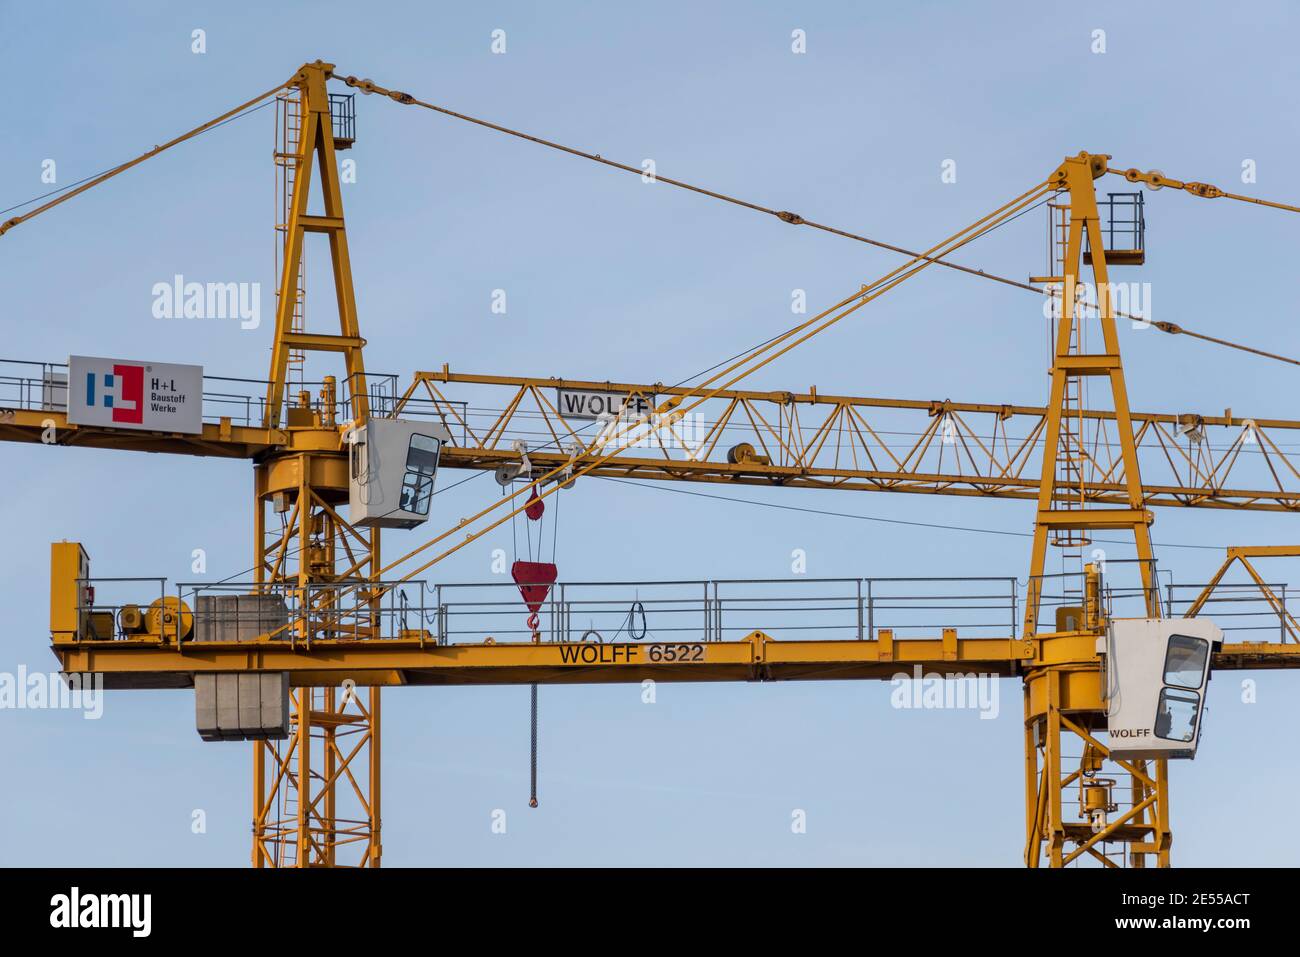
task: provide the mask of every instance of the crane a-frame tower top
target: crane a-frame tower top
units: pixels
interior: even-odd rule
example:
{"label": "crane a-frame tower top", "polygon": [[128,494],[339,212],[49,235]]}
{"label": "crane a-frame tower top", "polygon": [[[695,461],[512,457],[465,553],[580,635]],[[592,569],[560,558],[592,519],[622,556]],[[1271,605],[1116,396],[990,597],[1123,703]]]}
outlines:
{"label": "crane a-frame tower top", "polygon": [[[289,689],[287,739],[254,740],[253,864],[258,866],[379,865],[382,853],[380,810],[380,688],[406,684],[538,683],[888,678],[917,664],[943,675],[979,673],[1023,679],[1027,865],[1170,863],[1167,757],[1136,757],[1109,737],[1116,630],[1100,567],[1088,564],[1077,604],[1044,623],[1047,546],[1080,547],[1100,532],[1134,542],[1141,619],[1162,618],[1150,529],[1154,506],[1290,511],[1300,506],[1300,476],[1272,435],[1300,429],[1300,421],[1130,411],[1113,304],[1104,293],[1090,303],[1074,294],[1085,283],[1108,290],[1111,264],[1141,262],[1141,247],[1116,249],[1105,232],[1095,183],[1113,170],[1103,154],[1070,155],[1038,185],[924,253],[898,249],[908,261],[819,314],[740,356],[701,384],[672,386],[418,372],[405,389],[381,397],[366,377],[336,153],[351,144],[349,104],[327,92],[328,80],[521,136],[316,63],[304,64],[286,83],[0,227],[0,233],[274,95],[287,99],[294,134],[283,153],[287,198],[275,328],[267,390],[253,418],[211,415],[194,434],[83,425],[43,397],[0,411],[0,439],[250,459],[254,465],[254,551],[251,579],[222,594],[202,583],[161,599],[139,616],[95,598],[87,556],[75,542],[54,545],[51,603],[52,648],[65,673],[103,672],[109,688],[208,687],[274,708],[275,689]],[[1035,522],[1023,617],[1000,636],[969,636],[954,628],[916,638],[861,622],[849,640],[786,640],[777,629],[753,631],[734,641],[706,626],[699,642],[599,644],[539,638],[453,642],[419,607],[413,628],[403,586],[447,555],[587,475],[1034,499]],[[935,264],[972,272],[946,258],[992,228],[1043,201],[1052,201],[1058,231],[1053,274],[1024,287],[1056,302],[1050,394],[1043,407],[746,391],[743,378]],[[381,558],[379,527],[356,522],[357,435],[373,423],[415,416],[442,425],[441,467],[497,470],[510,493],[394,561]],[[308,331],[298,308],[303,244],[307,233],[325,234],[336,295],[338,325]],[[1280,605],[1280,641],[1215,644],[1213,668],[1300,668],[1299,629]],[[648,414],[617,418],[594,439],[582,436],[557,406],[563,391],[601,391],[644,400]],[[881,441],[870,420],[879,412],[926,418],[915,445],[898,451]],[[449,390],[457,386],[511,390],[499,415],[479,426]],[[674,455],[665,441],[699,408],[714,416],[688,455]],[[1128,169],[1125,179],[1209,198],[1228,195],[1213,187]],[[532,400],[549,438],[512,442],[511,421]],[[325,354],[336,354],[340,375],[295,383],[293,370]],[[1216,426],[1236,436],[1221,457],[1196,446],[1194,436]],[[1250,560],[1300,550],[1231,549],[1274,602]],[[1146,483],[1141,460],[1155,451],[1168,461],[1170,476]],[[1111,397],[1102,409],[1084,407],[1079,383],[1088,380]],[[741,203],[794,225],[827,229],[793,213]],[[1261,451],[1268,470],[1250,476],[1246,443]],[[642,172],[582,151],[527,138],[609,166]],[[283,613],[268,624],[257,610],[266,597]],[[322,212],[309,213],[312,185],[319,184]],[[731,202],[735,199],[677,181],[660,180]],[[992,419],[991,433],[969,426],[976,415]],[[1011,438],[1010,422],[1028,422],[1028,434]],[[731,443],[738,425],[751,440]]]}

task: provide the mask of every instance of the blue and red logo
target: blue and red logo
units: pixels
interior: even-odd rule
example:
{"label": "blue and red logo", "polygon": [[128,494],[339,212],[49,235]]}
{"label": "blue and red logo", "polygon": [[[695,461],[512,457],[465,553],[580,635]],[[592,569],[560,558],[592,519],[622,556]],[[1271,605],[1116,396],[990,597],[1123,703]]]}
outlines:
{"label": "blue and red logo", "polygon": [[143,399],[144,365],[114,364],[112,373],[86,372],[86,403],[88,407],[100,406],[112,409],[112,421],[140,425],[143,421],[144,403]]}

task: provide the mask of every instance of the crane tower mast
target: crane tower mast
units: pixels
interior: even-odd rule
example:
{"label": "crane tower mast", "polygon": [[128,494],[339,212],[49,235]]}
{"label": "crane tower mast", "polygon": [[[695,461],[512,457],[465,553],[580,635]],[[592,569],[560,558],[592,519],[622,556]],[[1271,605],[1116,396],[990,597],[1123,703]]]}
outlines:
{"label": "crane tower mast", "polygon": [[[336,416],[336,379],[325,377],[321,395],[286,396],[291,362],[313,353],[335,353],[344,361],[347,412],[359,422],[369,418],[368,394],[344,218],[336,149],[349,144],[337,142],[326,83],[330,66],[317,63],[304,66],[291,83],[297,92],[298,129],[282,261],[264,424],[268,430],[283,425],[289,441],[256,461],[254,515],[255,581],[275,585],[289,583],[318,614],[305,616],[295,627],[294,641],[309,646],[316,639],[333,637],[340,620],[328,611],[339,583],[370,582],[380,564],[380,529],[355,527],[339,512],[349,497],[349,459]],[[287,742],[254,741],[253,866],[332,866],[345,861],[361,866],[380,865],[380,688],[300,687],[292,692],[290,734]],[[338,331],[325,333],[301,329],[301,273],[307,233],[326,235],[337,300]],[[313,178],[318,181],[324,204],[321,216],[308,213]],[[351,613],[366,618],[364,606]]]}

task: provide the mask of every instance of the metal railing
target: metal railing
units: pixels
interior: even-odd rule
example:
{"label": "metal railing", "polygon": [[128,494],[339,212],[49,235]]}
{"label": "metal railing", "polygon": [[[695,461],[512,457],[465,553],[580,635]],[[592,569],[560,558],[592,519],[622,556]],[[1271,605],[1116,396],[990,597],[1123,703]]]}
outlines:
{"label": "metal railing", "polygon": [[329,102],[333,137],[350,145],[355,139],[355,125],[356,121],[355,102],[355,94],[347,94],[329,93],[328,98]]}
{"label": "metal railing", "polygon": [[[884,628],[902,637],[931,634],[953,627],[964,637],[1018,637],[1023,586],[1015,577],[752,578],[748,579],[592,582],[556,582],[538,606],[536,631],[527,623],[531,612],[514,581],[430,584],[421,580],[381,582],[342,580],[333,583],[179,582],[170,589],[194,617],[189,641],[418,639],[439,645],[538,640],[550,642],[735,642],[758,630],[780,640],[874,640]],[[1276,608],[1250,584],[1220,585],[1204,610],[1228,634],[1278,631],[1280,641],[1287,641],[1287,585],[1269,583],[1282,605]],[[94,598],[77,610],[112,614],[112,637],[123,637],[119,622],[122,608],[133,603],[146,612],[154,596],[140,596],[140,583],[155,583],[159,600],[169,593],[165,578],[90,578],[77,584],[94,586]],[[1103,612],[1109,617],[1143,617],[1146,613],[1143,588],[1105,585],[1102,591]],[[1082,594],[1061,584],[1041,595],[1039,631],[1055,631],[1054,608],[1080,606]],[[1205,586],[1165,582],[1161,611],[1168,617],[1179,617]],[[1042,576],[1051,584],[1077,576]]]}
{"label": "metal railing", "polygon": [[[757,630],[783,640],[865,640],[886,627],[905,634],[954,627],[973,637],[1015,634],[1018,587],[1015,578],[744,579],[636,582],[555,582],[538,609],[540,640],[556,642],[655,642],[739,640]],[[178,582],[172,592],[190,610],[195,624],[187,641],[244,641],[268,637],[281,640],[425,638],[439,644],[526,641],[535,634],[526,622],[530,613],[513,581],[429,585],[422,581],[367,583],[356,579],[323,584],[232,582]],[[159,599],[166,593],[165,579],[88,579],[86,584],[156,581]],[[122,607],[133,602],[105,603],[97,598],[93,610],[112,612],[115,624]]]}
{"label": "metal railing", "polygon": [[[67,408],[68,364],[60,363],[0,359],[0,409],[17,409],[33,411],[65,412]],[[210,375],[205,375],[202,399],[202,420],[213,425],[227,418],[233,425],[260,428],[264,425],[268,384],[267,380]],[[399,398],[398,376],[391,374],[366,373],[366,391],[372,416],[392,416]],[[344,376],[337,382],[339,398],[328,411],[319,397],[324,382],[295,382],[293,386],[311,392],[311,408],[324,413],[331,410],[334,421],[344,422],[353,418],[353,399],[349,376]],[[416,403],[404,416],[445,418],[437,409]],[[283,403],[287,407],[296,403],[297,395],[286,395]],[[465,403],[450,403],[460,408]]]}
{"label": "metal railing", "polygon": [[[1280,641],[1288,641],[1288,588],[1286,583],[1266,582],[1278,602],[1276,606],[1267,599],[1255,582],[1218,584],[1205,601],[1200,614],[1212,619],[1227,636],[1231,635],[1240,641],[1262,641],[1259,632],[1271,633],[1276,632]],[[1170,582],[1165,587],[1167,617],[1180,617],[1204,590],[1205,585]]]}
{"label": "metal railing", "polygon": [[1097,203],[1105,239],[1106,251],[1144,252],[1145,225],[1144,210],[1144,194],[1140,192],[1108,193],[1105,199],[1098,198]]}
{"label": "metal railing", "polygon": [[[1107,617],[1146,617],[1148,598],[1162,608],[1159,581],[1162,576],[1169,578],[1168,573],[1161,570],[1154,560],[1106,558],[1104,562],[1103,585],[1101,594],[1102,612]],[[1056,610],[1063,608],[1075,608],[1083,606],[1086,574],[1083,570],[1031,577],[1028,591],[1039,590],[1036,627],[1038,631],[1050,632],[1056,629]],[[1157,583],[1148,589],[1141,584],[1141,564],[1150,562],[1152,582]]]}
{"label": "metal railing", "polygon": [[[1018,586],[1014,577],[967,577],[957,578],[732,579],[643,582],[564,582],[553,585],[538,612],[540,638],[547,641],[716,641],[740,639],[759,630],[783,640],[866,640],[882,628],[915,632],[955,626],[969,636],[1015,635]],[[513,582],[438,584],[433,590],[436,609],[436,632],[440,643],[474,642],[489,637],[525,641],[532,633],[526,623],[528,613]]]}
{"label": "metal railing", "polygon": [[260,583],[252,582],[178,582],[174,592],[194,613],[195,625],[191,641],[245,641],[263,637],[288,641],[308,641],[320,639],[346,639],[361,640],[428,636],[437,609],[428,601],[428,588],[424,581],[369,582],[358,579],[343,579],[328,583],[313,583],[303,586],[293,582]]}

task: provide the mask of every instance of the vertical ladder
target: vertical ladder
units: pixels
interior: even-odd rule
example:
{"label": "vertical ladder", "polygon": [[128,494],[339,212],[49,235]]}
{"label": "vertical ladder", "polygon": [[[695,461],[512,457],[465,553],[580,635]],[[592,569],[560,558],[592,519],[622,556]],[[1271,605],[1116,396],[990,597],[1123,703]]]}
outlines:
{"label": "vertical ladder", "polygon": [[[297,89],[281,93],[276,98],[276,142],[273,156],[276,176],[276,217],[275,268],[277,299],[279,298],[280,279],[285,266],[284,259],[295,182],[296,168],[303,145],[300,138],[303,121],[301,94]],[[290,330],[296,333],[305,332],[305,249],[297,275]],[[301,388],[305,363],[305,351],[291,349],[288,354],[288,382]]]}
{"label": "vertical ladder", "polygon": [[299,765],[296,748],[288,760],[288,767],[282,779],[280,815],[278,826],[277,867],[295,867],[297,862],[298,837],[295,823],[291,827],[290,822],[296,822],[299,798],[297,786]]}
{"label": "vertical ladder", "polygon": [[[1060,440],[1055,453],[1059,487],[1070,490],[1069,497],[1058,500],[1057,508],[1080,509],[1084,507],[1087,460],[1084,430],[1084,381],[1082,377],[1067,377],[1064,386]],[[1065,267],[1068,251],[1070,224],[1070,207],[1068,203],[1050,203],[1049,208],[1049,224],[1050,276],[1062,277],[1061,294],[1067,295],[1075,292],[1064,288]],[[1051,545],[1062,549],[1062,568],[1082,568],[1082,549],[1092,541],[1084,531],[1058,527],[1052,532]],[[1082,354],[1086,351],[1085,322],[1079,321],[1072,328],[1069,350],[1070,354]],[[1085,317],[1085,309],[1076,299],[1076,308],[1082,321]],[[1076,591],[1070,587],[1066,577],[1066,595]],[[1053,340],[1050,344],[1054,355],[1056,345]]]}

